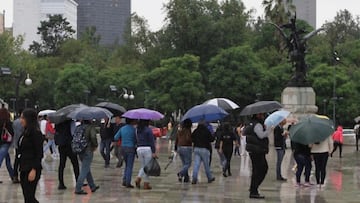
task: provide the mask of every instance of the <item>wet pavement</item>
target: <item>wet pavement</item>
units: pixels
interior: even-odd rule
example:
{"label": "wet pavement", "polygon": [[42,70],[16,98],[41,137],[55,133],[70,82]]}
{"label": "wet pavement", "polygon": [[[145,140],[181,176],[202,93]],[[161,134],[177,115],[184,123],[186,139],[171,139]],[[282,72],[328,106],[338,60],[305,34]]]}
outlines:
{"label": "wet pavement", "polygon": [[[334,158],[329,159],[325,188],[319,189],[315,187],[305,188],[296,188],[294,174],[292,170],[293,162],[291,158],[291,151],[287,150],[283,164],[283,176],[288,178],[288,182],[278,182],[275,178],[275,150],[271,150],[267,157],[269,165],[269,171],[264,182],[260,188],[261,193],[266,196],[266,200],[252,200],[248,198],[248,190],[250,179],[251,164],[248,156],[233,157],[232,164],[232,176],[224,179],[221,172],[218,155],[214,152],[212,170],[216,178],[215,182],[208,184],[202,166],[199,175],[199,185],[194,185],[178,182],[176,175],[181,162],[178,156],[166,171],[164,168],[168,162],[169,150],[167,140],[158,140],[159,162],[163,169],[160,177],[152,177],[150,181],[153,189],[149,191],[134,189],[127,189],[121,186],[122,182],[122,169],[115,168],[116,161],[113,156],[110,168],[104,169],[104,164],[98,152],[96,152],[92,169],[96,184],[100,185],[100,189],[96,193],[83,196],[74,195],[74,186],[73,175],[70,162],[68,160],[65,175],[65,182],[68,188],[65,192],[57,190],[57,173],[58,161],[47,158],[43,163],[44,168],[37,192],[37,197],[40,202],[63,203],[84,203],[99,202],[103,203],[118,202],[136,203],[165,202],[214,202],[219,203],[224,202],[228,203],[235,202],[239,203],[246,202],[316,203],[338,203],[346,202],[350,203],[360,202],[360,152],[355,152],[355,147],[345,145],[342,159],[338,158],[338,152],[335,153]],[[8,177],[4,162],[0,171],[0,178],[3,182],[0,186],[0,203],[23,203],[20,185],[12,184]],[[138,173],[139,164],[136,159],[133,176],[133,181]],[[315,181],[313,174],[310,180]],[[88,187],[83,188],[91,193]]]}

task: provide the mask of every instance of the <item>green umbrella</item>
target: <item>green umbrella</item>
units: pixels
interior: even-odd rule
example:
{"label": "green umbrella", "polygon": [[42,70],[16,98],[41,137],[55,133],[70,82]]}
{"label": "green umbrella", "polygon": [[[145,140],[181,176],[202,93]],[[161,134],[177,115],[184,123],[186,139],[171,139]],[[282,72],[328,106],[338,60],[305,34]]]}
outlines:
{"label": "green umbrella", "polygon": [[294,125],[290,128],[290,135],[291,141],[307,145],[308,144],[312,144],[323,141],[333,134],[334,130],[333,124],[331,120],[324,116],[315,115],[311,115],[304,118],[298,123]]}

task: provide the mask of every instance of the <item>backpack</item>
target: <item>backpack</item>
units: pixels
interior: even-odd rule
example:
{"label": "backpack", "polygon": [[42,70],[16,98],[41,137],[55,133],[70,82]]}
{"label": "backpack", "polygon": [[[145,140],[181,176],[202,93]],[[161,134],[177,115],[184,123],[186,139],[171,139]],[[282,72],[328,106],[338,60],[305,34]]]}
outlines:
{"label": "backpack", "polygon": [[85,125],[79,125],[75,130],[71,144],[72,150],[75,154],[79,154],[82,153],[86,149],[88,145],[88,141],[86,135],[85,137],[85,133],[87,126]]}

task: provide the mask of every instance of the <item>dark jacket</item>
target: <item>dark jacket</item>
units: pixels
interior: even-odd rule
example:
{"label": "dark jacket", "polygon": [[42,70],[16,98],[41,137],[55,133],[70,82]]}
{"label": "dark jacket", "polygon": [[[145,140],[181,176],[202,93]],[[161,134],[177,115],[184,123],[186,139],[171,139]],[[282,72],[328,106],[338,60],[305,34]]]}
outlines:
{"label": "dark jacket", "polygon": [[281,150],[285,149],[286,144],[285,141],[285,137],[283,136],[284,130],[281,126],[276,126],[274,130],[274,144],[275,148]]}
{"label": "dark jacket", "polygon": [[35,130],[31,132],[29,130],[25,130],[23,134],[19,140],[19,159],[20,171],[29,171],[33,169],[39,170],[42,169],[41,162],[41,161],[43,157],[43,140],[44,142],[43,136],[40,130]]}
{"label": "dark jacket", "polygon": [[92,124],[81,124],[86,126],[85,129],[85,135],[87,139],[88,143],[87,149],[93,151],[98,147],[97,136],[96,136],[97,134],[95,126]]}
{"label": "dark jacket", "polygon": [[308,145],[304,145],[299,143],[293,142],[292,145],[294,152],[294,156],[297,155],[310,156],[311,154],[311,149]]}
{"label": "dark jacket", "polygon": [[211,151],[211,142],[215,141],[214,140],[214,137],[213,137],[208,129],[205,125],[199,125],[196,130],[192,133],[192,141],[194,145],[194,147],[203,148],[205,148]]}
{"label": "dark jacket", "polygon": [[55,130],[56,130],[54,138],[55,142],[56,145],[63,146],[71,146],[72,137],[71,130],[71,122],[73,122],[69,120],[62,123],[58,124],[55,125]]}
{"label": "dark jacket", "polygon": [[114,135],[115,135],[113,132],[112,126],[108,126],[105,122],[105,124],[101,124],[100,129],[100,136],[102,140],[106,140],[109,139],[113,140],[114,139]]}
{"label": "dark jacket", "polygon": [[220,140],[223,142],[223,151],[226,150],[233,150],[234,142],[235,140],[236,142],[236,136],[233,131],[225,130],[221,132]]}
{"label": "dark jacket", "polygon": [[184,128],[184,129],[179,130],[177,133],[175,144],[175,151],[177,151],[177,147],[179,146],[190,147],[192,146],[191,129]]}
{"label": "dark jacket", "polygon": [[257,135],[254,130],[255,126],[260,122],[256,120],[253,120],[252,122],[247,125],[244,129],[244,133],[243,133],[246,137],[246,149],[249,153],[260,154],[267,154],[269,151],[269,141],[267,137],[262,139],[260,139]]}
{"label": "dark jacket", "polygon": [[137,147],[151,147],[152,153],[155,153],[155,144],[154,139],[155,139],[151,129],[148,127],[147,127],[140,129],[138,127],[137,132]]}

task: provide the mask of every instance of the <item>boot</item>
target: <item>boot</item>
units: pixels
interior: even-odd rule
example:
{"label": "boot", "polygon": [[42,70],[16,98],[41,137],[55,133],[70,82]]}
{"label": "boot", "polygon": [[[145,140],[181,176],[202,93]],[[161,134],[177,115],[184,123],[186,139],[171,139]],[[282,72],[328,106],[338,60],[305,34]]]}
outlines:
{"label": "boot", "polygon": [[145,182],[144,183],[144,190],[151,190],[152,188],[149,183]]}
{"label": "boot", "polygon": [[140,189],[141,179],[142,178],[138,177],[137,178],[135,182],[136,187],[139,189]]}

